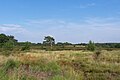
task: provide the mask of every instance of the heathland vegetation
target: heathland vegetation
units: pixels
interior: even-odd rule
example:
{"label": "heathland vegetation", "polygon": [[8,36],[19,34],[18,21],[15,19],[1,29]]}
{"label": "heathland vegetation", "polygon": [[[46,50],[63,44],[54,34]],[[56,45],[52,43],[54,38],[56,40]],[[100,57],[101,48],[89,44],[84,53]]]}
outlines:
{"label": "heathland vegetation", "polygon": [[95,43],[91,40],[87,43],[74,44],[67,42],[57,42],[56,44],[54,37],[49,36],[45,36],[44,39],[43,43],[33,43],[28,41],[26,42],[17,42],[19,41],[14,38],[15,37],[10,35],[0,34],[0,80],[120,80],[120,43]]}

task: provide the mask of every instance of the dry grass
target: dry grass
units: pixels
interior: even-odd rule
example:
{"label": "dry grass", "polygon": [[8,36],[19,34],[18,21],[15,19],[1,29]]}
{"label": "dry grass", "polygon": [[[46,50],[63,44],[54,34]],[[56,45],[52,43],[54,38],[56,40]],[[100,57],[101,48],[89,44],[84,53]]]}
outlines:
{"label": "dry grass", "polygon": [[[19,54],[11,55],[8,57],[2,56],[1,54],[0,58],[0,62],[1,66],[10,59],[20,62],[22,65],[22,66],[20,65],[17,69],[18,72],[15,72],[19,75],[24,75],[27,70],[26,76],[24,76],[27,80],[31,79],[32,80],[42,80],[40,79],[47,80],[84,80],[119,80],[120,78],[120,50],[114,51],[102,51],[98,58],[96,59],[94,59],[95,52],[83,51],[48,51],[36,50],[32,50],[29,52],[23,52]],[[23,79],[18,78],[20,77],[16,78],[17,75],[14,74],[15,69],[13,70],[12,79],[10,80],[14,80],[14,78],[21,80]],[[18,73],[22,70],[18,70],[23,67],[25,67],[22,73],[23,74]],[[37,75],[37,78],[33,78],[36,77]],[[10,76],[8,79],[9,80]],[[4,78],[3,80],[5,80]]]}

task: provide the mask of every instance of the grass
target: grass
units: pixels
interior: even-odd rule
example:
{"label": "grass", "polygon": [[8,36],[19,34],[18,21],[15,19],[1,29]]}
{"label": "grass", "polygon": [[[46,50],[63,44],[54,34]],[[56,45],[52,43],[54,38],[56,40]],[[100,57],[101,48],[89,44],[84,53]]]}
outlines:
{"label": "grass", "polygon": [[0,55],[0,80],[120,80],[120,50],[107,51],[105,50],[101,51],[98,57],[96,58],[95,59],[96,52],[84,51],[46,51],[36,50],[32,50],[28,52],[21,52],[20,54],[16,54],[8,56],[6,56]]}

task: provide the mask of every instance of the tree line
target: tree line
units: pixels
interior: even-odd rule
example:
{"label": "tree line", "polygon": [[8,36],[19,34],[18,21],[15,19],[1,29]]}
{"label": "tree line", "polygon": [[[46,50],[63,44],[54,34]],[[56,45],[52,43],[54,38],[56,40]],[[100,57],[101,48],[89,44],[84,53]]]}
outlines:
{"label": "tree line", "polygon": [[0,34],[0,47],[1,49],[12,50],[17,47],[18,47],[22,48],[20,49],[24,51],[25,50],[29,50],[31,46],[33,48],[37,46],[38,48],[46,50],[68,50],[66,49],[71,50],[75,50],[79,49],[77,50],[85,49],[89,50],[94,51],[96,47],[99,48],[97,47],[102,48],[120,48],[120,43],[94,43],[94,42],[90,40],[89,43],[71,44],[73,43],[67,42],[59,42],[55,43],[55,38],[50,36],[45,36],[43,42],[41,43],[37,43],[27,42],[29,41],[25,42],[18,42],[18,40],[13,36],[12,35]]}

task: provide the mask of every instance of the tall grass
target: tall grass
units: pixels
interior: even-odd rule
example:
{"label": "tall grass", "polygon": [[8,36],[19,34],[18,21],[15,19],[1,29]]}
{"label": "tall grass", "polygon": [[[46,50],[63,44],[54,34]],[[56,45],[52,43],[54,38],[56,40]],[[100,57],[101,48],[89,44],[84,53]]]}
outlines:
{"label": "tall grass", "polygon": [[[2,57],[0,58],[4,60],[0,60],[3,62],[0,62],[0,80],[119,80],[120,78],[120,50],[114,51],[100,51],[100,54],[96,52],[84,51],[45,51],[33,50],[30,52],[26,52],[14,55],[12,55],[8,57]],[[95,60],[95,56],[96,54],[97,58]]]}

